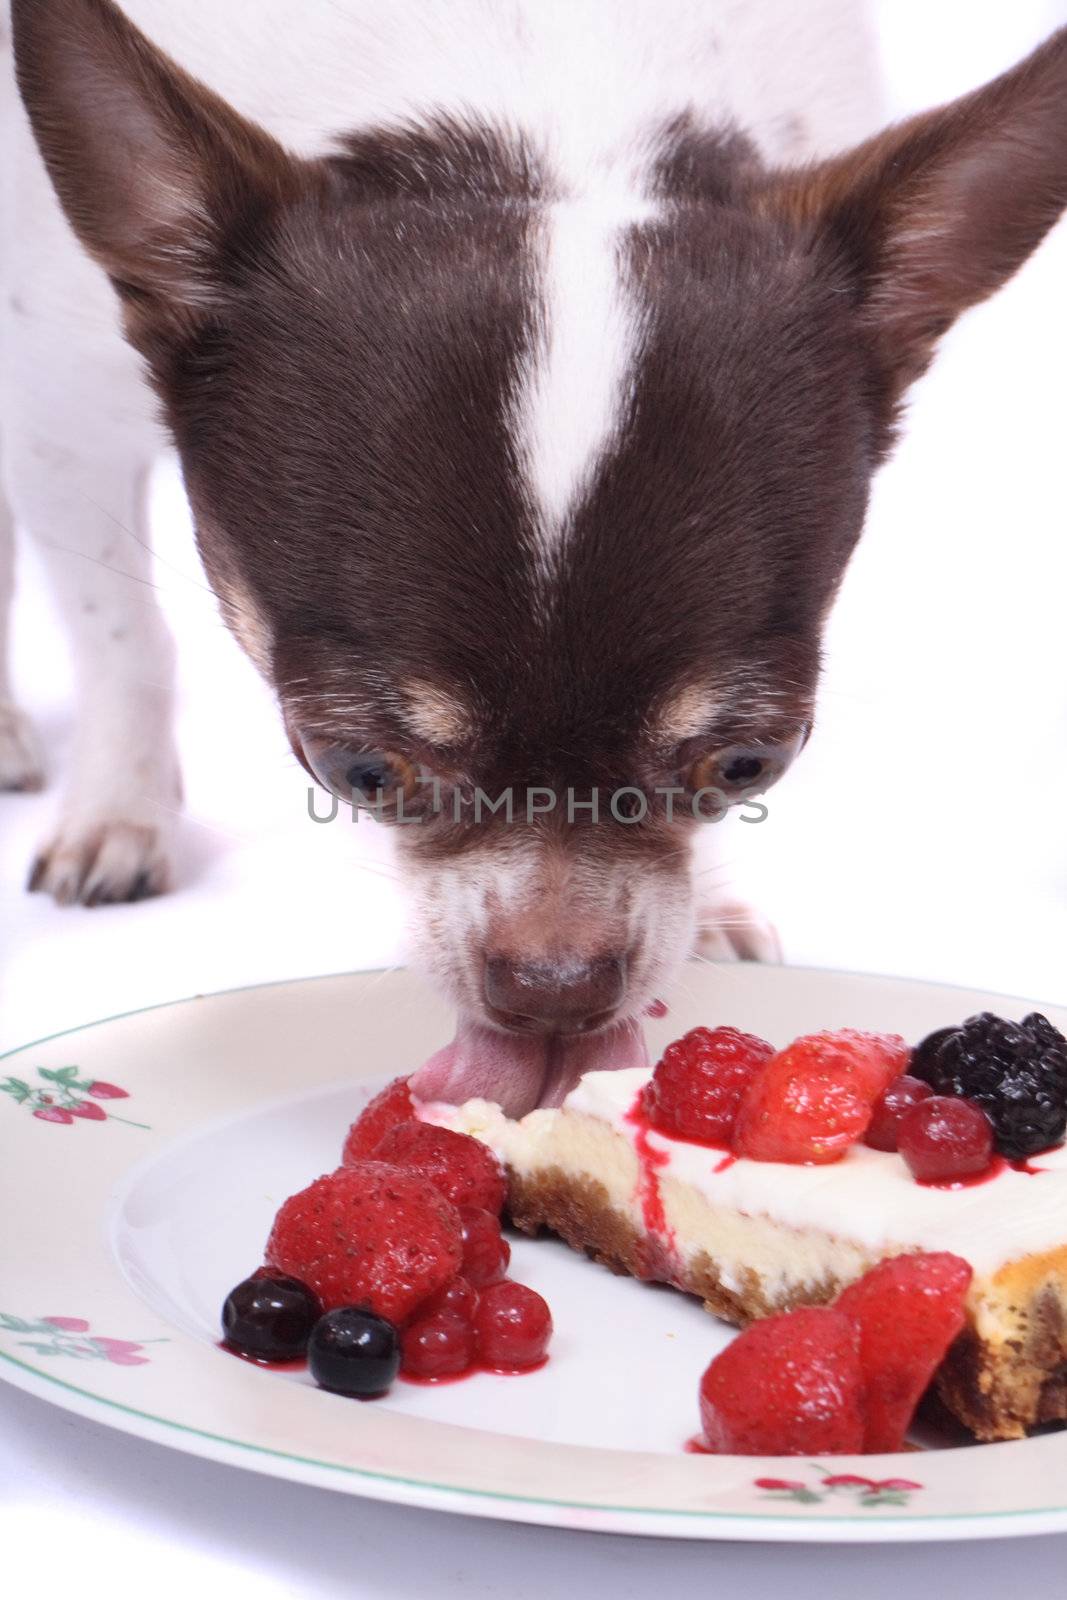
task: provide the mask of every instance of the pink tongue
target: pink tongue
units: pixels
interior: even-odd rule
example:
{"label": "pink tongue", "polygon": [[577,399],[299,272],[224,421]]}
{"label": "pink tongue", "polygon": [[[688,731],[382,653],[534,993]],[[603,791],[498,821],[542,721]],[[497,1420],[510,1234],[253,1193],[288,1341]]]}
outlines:
{"label": "pink tongue", "polygon": [[624,1022],[595,1035],[547,1038],[502,1033],[477,1023],[461,1021],[455,1040],[435,1053],[412,1077],[411,1086],[418,1099],[459,1104],[471,1098],[484,1098],[498,1102],[509,1117],[520,1117],[538,1106],[558,1106],[584,1073],[646,1065],[647,1053],[639,1022]]}

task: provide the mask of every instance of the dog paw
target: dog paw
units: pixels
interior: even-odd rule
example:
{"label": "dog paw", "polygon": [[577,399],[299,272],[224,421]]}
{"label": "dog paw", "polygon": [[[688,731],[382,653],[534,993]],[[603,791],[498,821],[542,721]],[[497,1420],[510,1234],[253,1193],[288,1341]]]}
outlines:
{"label": "dog paw", "polygon": [[694,953],[712,961],[750,960],[779,965],[783,959],[781,944],[775,926],[757,910],[740,901],[719,900],[702,906],[698,915]]}
{"label": "dog paw", "polygon": [[33,729],[27,717],[8,701],[0,700],[0,792],[36,792],[44,786],[44,771]]}
{"label": "dog paw", "polygon": [[27,886],[30,891],[50,894],[61,905],[81,904],[88,907],[136,901],[166,892],[170,888],[172,875],[170,825],[156,826],[116,819],[91,826],[64,828],[38,856],[32,868]]}

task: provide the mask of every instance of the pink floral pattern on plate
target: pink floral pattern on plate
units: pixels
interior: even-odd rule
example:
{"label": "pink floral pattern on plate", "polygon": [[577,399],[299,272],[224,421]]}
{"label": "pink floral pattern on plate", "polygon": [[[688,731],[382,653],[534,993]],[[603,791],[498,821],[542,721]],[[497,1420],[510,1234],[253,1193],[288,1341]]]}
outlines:
{"label": "pink floral pattern on plate", "polygon": [[57,1069],[37,1068],[37,1076],[43,1083],[35,1085],[21,1078],[9,1076],[0,1081],[0,1093],[6,1094],[17,1104],[31,1111],[35,1118],[54,1125],[72,1125],[77,1119],[92,1122],[117,1121],[146,1130],[149,1126],[105,1109],[99,1102],[130,1098],[127,1090],[103,1080],[83,1079],[77,1066],[66,1066]]}
{"label": "pink floral pattern on plate", "polygon": [[885,1506],[902,1507],[910,1503],[910,1495],[924,1487],[920,1482],[902,1477],[877,1479],[850,1473],[836,1473],[814,1463],[811,1470],[822,1475],[814,1484],[798,1479],[763,1477],[753,1480],[754,1486],[773,1498],[804,1505],[828,1502],[837,1496],[852,1495],[858,1508],[862,1509]]}
{"label": "pink floral pattern on plate", "polygon": [[138,1342],[90,1334],[90,1322],[83,1318],[66,1316],[48,1316],[35,1320],[28,1320],[0,1312],[0,1331],[29,1336],[20,1338],[16,1342],[42,1356],[64,1356],[84,1360],[104,1360],[116,1365],[129,1366],[148,1364],[150,1357],[142,1353],[147,1343],[168,1342],[164,1338]]}

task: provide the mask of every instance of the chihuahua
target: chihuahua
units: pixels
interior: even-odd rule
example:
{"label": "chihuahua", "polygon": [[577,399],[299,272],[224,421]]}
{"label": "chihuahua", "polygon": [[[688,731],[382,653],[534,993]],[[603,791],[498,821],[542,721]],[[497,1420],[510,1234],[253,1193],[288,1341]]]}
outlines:
{"label": "chihuahua", "polygon": [[[40,542],[72,634],[82,705],[69,791],[29,887],[92,906],[165,889],[179,776],[171,728],[172,646],[152,601],[113,569],[120,539],[143,531],[146,469],[168,436],[178,449],[204,564],[227,623],[275,692],[293,750],[316,783],[392,822],[412,886],[418,948],[460,1009],[458,1037],[423,1068],[416,1087],[433,1098],[488,1093],[514,1114],[559,1100],[583,1070],[640,1059],[639,1017],[694,938],[692,846],[708,813],[760,794],[798,754],[812,722],[823,623],[863,523],[872,475],[891,448],[903,398],[953,319],[1009,279],[1067,207],[1067,30],[997,80],[953,104],[878,133],[876,56],[859,0],[759,0],[713,7],[682,0],[237,0],[11,0],[15,89],[5,99],[4,479],[0,547],[17,521]],[[40,782],[30,726],[10,701],[0,651],[0,788]],[[722,915],[719,941],[742,955],[774,955],[771,930]],[[11,561],[0,549],[0,616],[7,607]]]}

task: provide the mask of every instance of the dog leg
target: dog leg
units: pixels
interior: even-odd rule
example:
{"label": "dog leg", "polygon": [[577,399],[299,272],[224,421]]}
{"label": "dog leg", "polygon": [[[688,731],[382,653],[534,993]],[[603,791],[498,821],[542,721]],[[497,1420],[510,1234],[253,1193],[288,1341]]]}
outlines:
{"label": "dog leg", "polygon": [[693,954],[715,962],[748,960],[779,964],[783,961],[782,947],[775,925],[759,911],[737,896],[728,880],[728,873],[716,860],[716,841],[705,837],[697,846],[695,858],[695,931]]}
{"label": "dog leg", "polygon": [[70,639],[80,704],[72,764],[55,830],[33,865],[28,887],[52,894],[58,902],[90,905],[138,899],[167,889],[171,874],[171,841],[181,788],[172,731],[174,647],[152,592],[146,536],[145,496],[152,441],[151,428],[94,427],[83,418],[80,425],[60,432],[60,441],[20,421],[13,438],[9,480],[18,520],[39,543]]}
{"label": "dog leg", "polygon": [[780,965],[784,957],[776,927],[758,910],[737,898],[701,897],[697,909],[697,930],[693,953],[714,961],[751,960]]}
{"label": "dog leg", "polygon": [[25,793],[43,787],[44,775],[35,737],[29,721],[14,703],[9,676],[9,624],[14,585],[14,517],[0,483],[0,791]]}

